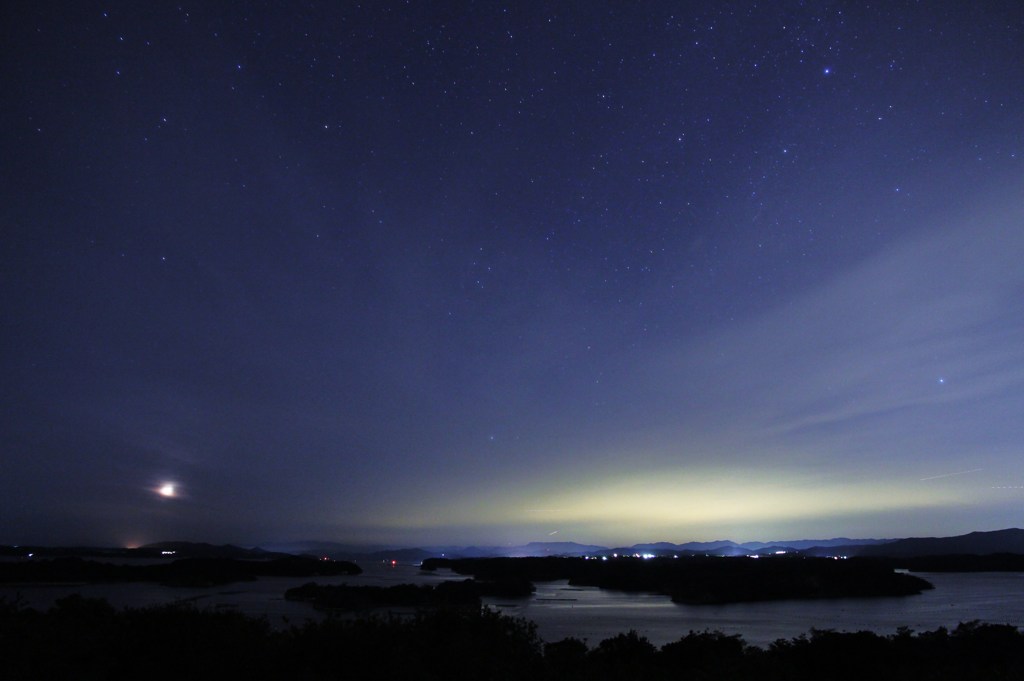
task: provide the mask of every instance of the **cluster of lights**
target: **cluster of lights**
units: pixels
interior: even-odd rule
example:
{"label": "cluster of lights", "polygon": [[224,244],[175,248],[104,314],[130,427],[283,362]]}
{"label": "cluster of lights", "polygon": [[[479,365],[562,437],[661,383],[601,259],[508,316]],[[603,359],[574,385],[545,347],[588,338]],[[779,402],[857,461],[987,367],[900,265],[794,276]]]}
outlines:
{"label": "cluster of lights", "polygon": [[[634,553],[631,557],[639,559],[647,560],[657,558],[658,556],[652,553]],[[608,556],[606,555],[598,557],[598,556],[583,555],[583,560],[596,560],[599,558],[604,561],[608,561]],[[612,557],[615,558],[620,558],[619,554],[613,552]],[[679,555],[673,555],[672,558],[679,559]],[[630,557],[625,555],[621,557]]]}

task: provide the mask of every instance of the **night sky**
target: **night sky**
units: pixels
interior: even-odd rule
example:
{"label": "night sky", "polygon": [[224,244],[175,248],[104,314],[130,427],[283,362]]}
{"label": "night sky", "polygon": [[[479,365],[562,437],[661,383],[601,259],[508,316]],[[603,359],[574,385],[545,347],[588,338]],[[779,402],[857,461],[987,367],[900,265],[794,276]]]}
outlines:
{"label": "night sky", "polygon": [[406,544],[732,540],[943,535],[1024,525],[1024,3],[1010,2],[507,2],[4,3],[1,20],[0,169],[0,542],[134,544],[173,539],[251,544],[304,539]]}

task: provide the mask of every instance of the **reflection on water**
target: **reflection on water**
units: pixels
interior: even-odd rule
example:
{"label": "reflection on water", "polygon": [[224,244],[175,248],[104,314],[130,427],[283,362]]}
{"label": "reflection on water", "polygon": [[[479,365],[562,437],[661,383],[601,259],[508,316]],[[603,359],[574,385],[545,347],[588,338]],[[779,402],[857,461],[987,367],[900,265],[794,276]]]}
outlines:
{"label": "reflection on water", "polygon": [[932,630],[941,626],[954,627],[961,621],[978,620],[989,623],[1024,625],[1024,573],[981,573],[965,574],[930,573],[921,575],[937,587],[920,595],[894,598],[785,601],[707,606],[673,604],[666,596],[603,591],[590,587],[568,587],[565,581],[539,585],[534,599],[520,604],[499,605],[501,612],[525,617],[537,622],[539,634],[546,640],[558,640],[570,636],[587,639],[592,645],[616,633],[633,629],[657,645],[676,640],[690,631],[718,630],[728,634],[740,634],[750,644],[765,646],[779,638],[792,638],[808,632],[812,628],[848,631],[868,630],[883,634],[894,633],[898,627],[907,626],[916,631]]}
{"label": "reflection on water", "polygon": [[117,608],[154,606],[178,602],[190,602],[201,608],[234,610],[252,616],[266,617],[273,627],[281,627],[324,616],[309,604],[284,600],[284,592],[288,589],[312,581],[322,584],[353,584],[387,586],[405,583],[435,583],[451,579],[451,575],[431,575],[411,566],[376,564],[361,564],[365,573],[355,576],[311,577],[307,578],[263,577],[254,581],[233,583],[206,588],[172,587],[151,583],[89,584],[77,585],[0,585],[0,597],[9,600],[19,599],[28,606],[39,609],[47,609],[58,599],[74,592],[92,598],[103,598]]}
{"label": "reflection on water", "polygon": [[[572,636],[588,640],[591,645],[616,634],[633,629],[657,645],[676,640],[690,631],[718,630],[730,634],[741,634],[748,643],[764,646],[779,638],[792,638],[815,628],[851,631],[868,630],[888,635],[903,625],[919,632],[970,620],[1024,626],[1024,573],[977,573],[961,574],[929,573],[921,575],[937,587],[921,595],[895,598],[792,601],[712,606],[675,605],[665,596],[604,591],[591,587],[569,587],[565,581],[538,584],[535,597],[521,601],[487,598],[486,603],[505,613],[535,621],[542,639],[553,641]],[[284,590],[312,580],[325,585],[343,583],[386,586],[404,583],[433,583],[462,577],[443,570],[430,574],[409,565],[363,564],[363,575],[308,579],[274,577],[204,589],[166,587],[153,584],[120,584],[65,586],[0,586],[0,598],[21,597],[29,606],[46,609],[57,599],[70,593],[106,599],[116,607],[141,607],[187,600],[202,608],[231,609],[250,615],[267,617],[271,624],[278,627],[322,616],[307,604],[283,600]]]}

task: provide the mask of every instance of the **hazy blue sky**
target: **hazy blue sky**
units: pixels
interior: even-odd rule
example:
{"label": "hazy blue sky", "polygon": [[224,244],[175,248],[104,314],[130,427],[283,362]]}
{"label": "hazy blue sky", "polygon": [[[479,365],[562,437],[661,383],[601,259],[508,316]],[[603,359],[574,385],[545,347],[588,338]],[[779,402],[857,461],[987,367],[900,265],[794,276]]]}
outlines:
{"label": "hazy blue sky", "polygon": [[131,543],[169,539],[254,543],[310,538],[357,542],[496,544],[550,539],[615,544],[649,541],[946,535],[1024,525],[1024,6],[1017,2],[611,3],[589,2],[9,3],[2,9],[0,248],[0,543]]}

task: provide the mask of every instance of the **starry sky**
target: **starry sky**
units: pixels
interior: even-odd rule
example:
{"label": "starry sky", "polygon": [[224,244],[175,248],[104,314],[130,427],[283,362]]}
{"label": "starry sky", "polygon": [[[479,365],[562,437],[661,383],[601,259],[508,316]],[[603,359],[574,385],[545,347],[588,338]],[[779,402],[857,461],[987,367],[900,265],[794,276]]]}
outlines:
{"label": "starry sky", "polygon": [[313,538],[348,542],[500,544],[555,540],[601,543],[946,535],[1024,525],[1024,5],[1018,2],[382,2],[5,2],[1,22],[0,170],[0,542],[133,544],[173,539],[251,544]]}

